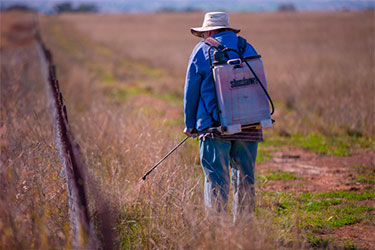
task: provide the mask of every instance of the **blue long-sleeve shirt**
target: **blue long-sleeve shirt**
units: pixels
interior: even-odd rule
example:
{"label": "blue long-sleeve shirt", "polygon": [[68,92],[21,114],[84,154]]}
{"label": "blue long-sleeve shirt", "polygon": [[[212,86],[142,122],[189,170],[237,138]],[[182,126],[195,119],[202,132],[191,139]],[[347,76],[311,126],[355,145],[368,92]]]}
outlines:
{"label": "blue long-sleeve shirt", "polygon": [[[204,41],[200,41],[195,47],[190,57],[186,76],[184,94],[184,102],[185,124],[188,131],[189,131],[195,128],[199,131],[203,130],[212,126],[214,122],[219,120],[218,115],[216,99],[214,89],[214,85],[212,73],[210,66],[208,53],[209,47]],[[225,47],[238,50],[238,37],[233,31],[224,31],[211,36],[216,39]],[[257,55],[257,53],[253,47],[248,43],[243,54],[244,57]],[[229,52],[228,55],[231,59],[239,57],[233,52]],[[211,50],[211,58],[213,58],[212,54],[214,50]]]}

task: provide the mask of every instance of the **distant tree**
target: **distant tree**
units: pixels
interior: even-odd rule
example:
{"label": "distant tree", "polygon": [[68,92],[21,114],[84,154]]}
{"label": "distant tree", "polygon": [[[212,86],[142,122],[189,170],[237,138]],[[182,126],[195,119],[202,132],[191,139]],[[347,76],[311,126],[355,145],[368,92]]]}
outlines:
{"label": "distant tree", "polygon": [[167,13],[171,12],[175,12],[177,11],[174,7],[168,6],[164,6],[160,8],[159,7],[158,12],[167,12]]}
{"label": "distant tree", "polygon": [[97,12],[98,10],[97,6],[93,4],[82,4],[78,6],[75,10],[77,12]]}
{"label": "distant tree", "polygon": [[202,11],[201,9],[193,7],[188,6],[188,7],[181,8],[181,9],[170,6],[165,6],[160,8],[159,7],[158,12],[195,12]]}
{"label": "distant tree", "polygon": [[22,4],[15,4],[10,6],[4,9],[7,11],[15,10],[28,11],[32,11],[34,10],[30,7],[26,5]]}
{"label": "distant tree", "polygon": [[278,7],[278,11],[284,12],[285,11],[293,12],[296,11],[296,8],[294,4],[292,3],[281,3]]}
{"label": "distant tree", "polygon": [[193,7],[187,7],[182,10],[184,12],[196,12],[203,11],[201,9]]}
{"label": "distant tree", "polygon": [[54,10],[58,13],[66,12],[70,12],[74,11],[74,10],[71,3],[69,2],[62,2],[64,3],[59,3],[54,6]]}
{"label": "distant tree", "polygon": [[58,13],[67,12],[97,12],[98,10],[97,6],[93,4],[81,4],[76,8],[74,8],[72,4],[69,2],[64,2],[62,3],[57,4],[54,6],[54,10]]}

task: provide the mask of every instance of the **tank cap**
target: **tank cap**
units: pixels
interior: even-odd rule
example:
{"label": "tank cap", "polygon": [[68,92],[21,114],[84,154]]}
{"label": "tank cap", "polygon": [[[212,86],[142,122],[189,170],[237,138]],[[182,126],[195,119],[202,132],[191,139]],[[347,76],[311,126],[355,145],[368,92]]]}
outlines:
{"label": "tank cap", "polygon": [[234,65],[240,65],[241,63],[241,59],[230,59],[232,60],[228,60],[227,63],[227,64]]}

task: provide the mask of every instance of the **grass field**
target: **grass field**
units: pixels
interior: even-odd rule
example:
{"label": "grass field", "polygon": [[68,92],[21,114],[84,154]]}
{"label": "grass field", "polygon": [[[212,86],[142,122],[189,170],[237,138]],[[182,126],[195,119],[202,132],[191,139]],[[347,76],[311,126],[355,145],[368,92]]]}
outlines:
{"label": "grass field", "polygon": [[[374,42],[373,35],[374,31],[373,12],[345,12],[333,15],[329,13],[244,13],[231,16],[231,25],[242,29],[241,35],[247,38],[264,58],[271,95],[279,102],[283,103],[287,108],[297,112],[294,119],[284,120],[285,115],[279,107],[277,115],[281,123],[279,127],[287,130],[304,132],[316,129],[328,133],[340,128],[347,132],[354,131],[367,135],[374,135],[374,112],[372,108],[375,104],[373,99],[374,87]],[[189,28],[201,25],[202,13],[188,14],[182,15],[178,14],[125,15],[103,16],[99,17],[82,15],[76,16],[65,15],[62,19],[93,39],[110,47],[118,53],[123,53],[126,58],[131,58],[165,70],[168,75],[175,76],[174,81],[178,94],[182,92],[187,61],[192,49],[199,40],[190,34]],[[303,122],[306,118],[310,122]]]}
{"label": "grass field", "polygon": [[[323,248],[370,249],[375,247],[371,234],[375,228],[374,96],[375,90],[374,53],[375,43],[374,12],[298,13],[231,13],[231,25],[242,29],[241,34],[251,42],[264,59],[270,93],[276,102],[275,128],[265,132],[265,142],[260,145],[256,177],[257,199],[256,217],[250,225],[243,223],[233,226],[230,215],[214,221],[206,217],[203,205],[203,174],[199,165],[198,144],[196,140],[191,140],[153,172],[146,182],[139,182],[139,177],[183,138],[183,96],[184,76],[189,56],[198,39],[189,34],[189,28],[201,25],[203,13],[174,13],[111,15],[80,15],[40,16],[42,37],[52,50],[62,91],[68,112],[70,125],[79,144],[90,173],[97,179],[99,187],[112,207],[116,237],[115,247],[122,249],[298,249]],[[9,32],[2,25],[1,46],[1,134],[2,192],[0,233],[2,248],[69,248],[69,235],[64,180],[59,176],[60,167],[54,149],[51,122],[46,114],[45,98],[32,45],[22,44],[15,49],[6,43]],[[96,221],[95,197],[88,191],[91,218]],[[2,14],[2,20],[13,18]]]}

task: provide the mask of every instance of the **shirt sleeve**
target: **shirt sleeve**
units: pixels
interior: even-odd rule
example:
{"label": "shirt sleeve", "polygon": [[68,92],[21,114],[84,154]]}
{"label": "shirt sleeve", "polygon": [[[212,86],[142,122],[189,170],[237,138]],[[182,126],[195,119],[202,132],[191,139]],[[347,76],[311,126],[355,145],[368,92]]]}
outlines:
{"label": "shirt sleeve", "polygon": [[185,125],[188,131],[195,128],[196,122],[197,110],[199,102],[200,96],[200,88],[203,77],[198,71],[198,66],[199,58],[201,50],[194,49],[194,50],[190,58],[187,70],[185,82],[184,97],[184,105]]}
{"label": "shirt sleeve", "polygon": [[253,46],[249,43],[247,43],[247,47],[245,51],[245,54],[250,56],[257,55],[258,55],[257,51],[255,50]]}

